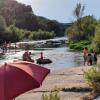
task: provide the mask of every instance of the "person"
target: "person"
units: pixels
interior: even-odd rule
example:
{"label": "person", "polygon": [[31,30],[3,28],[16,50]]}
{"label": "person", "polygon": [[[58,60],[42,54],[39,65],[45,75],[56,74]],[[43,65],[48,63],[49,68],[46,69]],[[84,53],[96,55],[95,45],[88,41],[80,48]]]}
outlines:
{"label": "person", "polygon": [[97,64],[97,53],[95,49],[93,49],[93,52],[94,64]]}
{"label": "person", "polygon": [[10,40],[8,44],[7,45],[8,50],[9,48],[9,52],[10,52],[11,46],[11,42]]}
{"label": "person", "polygon": [[7,42],[5,41],[2,46],[3,52],[4,53],[8,52],[7,51]]}
{"label": "person", "polygon": [[31,52],[29,52],[29,60],[30,62],[34,62],[34,61],[31,57]]}
{"label": "person", "polygon": [[43,52],[41,52],[41,54],[40,58],[43,59]]}
{"label": "person", "polygon": [[2,48],[0,48],[0,55],[3,54],[4,54]]}
{"label": "person", "polygon": [[87,60],[87,65],[89,65],[89,66],[93,64],[92,54],[90,53],[88,53]]}
{"label": "person", "polygon": [[88,52],[88,48],[86,46],[83,51],[84,65],[85,65],[87,61]]}
{"label": "person", "polygon": [[24,61],[34,62],[33,58],[32,60],[31,58],[30,54],[31,56],[31,52],[25,51],[22,57],[23,58],[23,62]]}

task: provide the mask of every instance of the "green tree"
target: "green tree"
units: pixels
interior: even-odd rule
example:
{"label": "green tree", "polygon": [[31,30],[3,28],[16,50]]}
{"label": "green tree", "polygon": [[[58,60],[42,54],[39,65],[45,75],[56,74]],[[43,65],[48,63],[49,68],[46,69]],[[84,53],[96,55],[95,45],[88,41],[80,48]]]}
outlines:
{"label": "green tree", "polygon": [[92,42],[91,49],[95,49],[94,48],[98,50],[96,51],[100,53],[100,22],[99,20],[95,30],[95,35]]}
{"label": "green tree", "polygon": [[73,14],[75,17],[77,21],[76,26],[77,26],[78,34],[81,35],[82,33],[82,26],[81,28],[82,21],[81,20],[84,13],[85,7],[85,6],[80,3],[79,2],[76,6],[76,7],[73,12]]}
{"label": "green tree", "polygon": [[80,32],[78,28],[77,29],[77,24],[80,19],[78,21],[74,22],[74,23],[71,27],[66,30],[67,35],[68,33],[69,40],[74,42],[78,42],[82,40],[86,40],[91,41],[91,37],[92,39],[95,33],[95,27],[96,19],[92,16],[86,16],[82,18],[81,19],[81,26],[80,30],[81,28]]}
{"label": "green tree", "polygon": [[4,32],[6,28],[6,24],[5,20],[1,15],[0,18],[0,32]]}
{"label": "green tree", "polygon": [[85,8],[84,4],[83,7],[81,3],[78,3],[75,8],[73,12],[73,14],[77,20],[81,18],[82,17],[84,13]]}
{"label": "green tree", "polygon": [[4,0],[0,0],[0,10],[4,5]]}

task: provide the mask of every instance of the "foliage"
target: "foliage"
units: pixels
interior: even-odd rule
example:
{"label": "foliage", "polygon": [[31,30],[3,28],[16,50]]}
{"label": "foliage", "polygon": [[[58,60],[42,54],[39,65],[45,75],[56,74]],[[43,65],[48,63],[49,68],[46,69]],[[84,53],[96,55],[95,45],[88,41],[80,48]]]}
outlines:
{"label": "foliage", "polygon": [[25,31],[18,28],[13,25],[12,25],[8,27],[6,31],[9,33],[11,33],[11,36],[12,40],[11,38],[12,42],[16,42],[20,40],[22,40],[23,36]]}
{"label": "foliage", "polygon": [[96,51],[100,53],[100,21],[98,21],[98,24],[96,26],[95,35],[92,43],[91,48],[94,48],[98,50]]}
{"label": "foliage", "polygon": [[14,42],[21,41],[25,39],[36,40],[38,40],[41,39],[39,40],[43,39],[47,39],[54,38],[55,37],[55,33],[53,32],[49,32],[40,30],[36,31],[31,31],[23,29],[20,29],[15,26],[15,25],[11,25],[5,29],[5,31],[0,33],[0,43],[3,43],[5,41],[10,42],[8,41]]}
{"label": "foliage", "polygon": [[31,31],[20,29],[16,27],[13,25],[12,24],[9,28],[9,30],[12,34],[13,32],[13,38],[15,34],[16,36],[15,35],[17,42],[18,40],[27,39],[35,40],[44,39],[52,38],[56,35],[52,32],[48,32],[40,30],[38,31]]}
{"label": "foliage", "polygon": [[0,0],[0,10],[4,5],[4,0]]}
{"label": "foliage", "polygon": [[47,39],[54,38],[55,37],[55,33],[54,32],[50,32],[39,30],[37,31],[35,31],[31,32],[30,36],[28,37],[32,40],[36,40]]}
{"label": "foliage", "polygon": [[60,98],[58,96],[57,92],[53,93],[55,92],[51,92],[49,95],[43,94],[42,96],[42,100],[60,100]]}
{"label": "foliage", "polygon": [[69,46],[71,49],[78,50],[83,50],[84,47],[88,47],[90,44],[90,42],[88,41],[79,41],[81,42],[72,43],[71,42]]}
{"label": "foliage", "polygon": [[38,31],[40,29],[44,31],[48,31],[50,32],[54,31],[56,34],[56,36],[64,36],[64,34],[65,28],[69,25],[61,23],[60,23],[54,20],[50,20],[46,18],[38,16],[35,15],[33,11],[31,6],[30,5],[26,5],[21,3],[19,3],[15,0],[0,0],[0,15],[2,15],[5,19],[8,27],[9,26],[13,24],[15,24],[15,26],[21,29],[23,29],[31,31]]}
{"label": "foliage", "polygon": [[36,16],[34,15],[30,12],[23,12],[23,14],[21,14],[16,18],[15,25],[16,26],[19,28],[26,29],[32,31],[34,31],[38,29],[38,26]]}
{"label": "foliage", "polygon": [[0,14],[5,18],[7,25],[10,25],[14,23],[18,17],[18,16],[23,15],[24,17],[24,13],[31,12],[32,12],[32,8],[29,6],[27,6],[23,4],[19,3],[15,0],[2,0],[4,1],[0,3],[2,4],[3,2],[3,5],[0,10]]}
{"label": "foliage", "polygon": [[75,29],[76,27],[75,31],[77,34],[75,35],[79,38],[82,37],[83,34],[82,29],[82,25],[83,21],[82,23],[82,17],[84,12],[85,6],[82,6],[81,2],[80,4],[79,2],[76,6],[76,8],[74,10],[73,14],[76,18],[77,19],[75,25],[76,26]]}
{"label": "foliage", "polygon": [[1,15],[0,18],[0,32],[4,32],[6,28],[6,24],[5,20]]}
{"label": "foliage", "polygon": [[73,14],[75,16],[77,20],[82,17],[82,16],[84,12],[85,6],[83,4],[83,7],[81,3],[78,3],[75,8]]}
{"label": "foliage", "polygon": [[[96,21],[94,17],[92,16],[86,16],[82,18],[75,22],[74,23],[73,25],[66,30],[66,32],[69,38],[69,41],[78,42],[82,40],[90,40],[90,42],[95,33],[95,23]],[[77,27],[78,21],[80,21],[81,19],[81,23],[80,27]]]}
{"label": "foliage", "polygon": [[[69,39],[70,48],[72,49],[79,50],[80,50],[87,46],[87,47],[90,46],[90,45],[92,42],[95,35],[96,25],[96,19],[92,16],[86,16],[82,17],[84,12],[85,6],[79,3],[75,6],[77,7],[75,8],[73,13],[76,19],[77,19],[74,23],[73,21],[73,25],[70,27],[66,29],[66,33]],[[91,51],[93,46],[93,44],[90,48]]]}
{"label": "foliage", "polygon": [[94,67],[86,71],[84,71],[84,74],[85,78],[90,86],[93,88],[94,92],[98,92],[99,94],[100,90],[100,65],[96,66],[98,67]]}

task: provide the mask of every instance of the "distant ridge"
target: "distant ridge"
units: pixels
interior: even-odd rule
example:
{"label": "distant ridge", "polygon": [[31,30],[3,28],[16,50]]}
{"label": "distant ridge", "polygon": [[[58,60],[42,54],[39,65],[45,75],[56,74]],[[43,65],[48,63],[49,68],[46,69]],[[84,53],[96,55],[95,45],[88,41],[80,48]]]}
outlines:
{"label": "distant ridge", "polygon": [[36,31],[40,29],[46,31],[52,32],[52,31],[56,33],[56,36],[64,36],[65,29],[71,25],[71,23],[59,23],[59,22],[55,20],[51,20],[44,17],[35,15],[33,9],[32,11],[32,7],[30,5],[26,5],[18,2],[15,0],[0,0],[0,15],[2,15],[5,19],[8,26],[12,24],[15,24],[15,26],[20,28],[25,29],[32,31]]}

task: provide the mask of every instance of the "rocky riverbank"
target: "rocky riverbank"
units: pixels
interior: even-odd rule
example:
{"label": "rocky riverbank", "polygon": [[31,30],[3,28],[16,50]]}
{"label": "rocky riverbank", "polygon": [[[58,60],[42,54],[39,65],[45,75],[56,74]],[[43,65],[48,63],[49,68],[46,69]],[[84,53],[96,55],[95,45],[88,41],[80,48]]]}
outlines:
{"label": "rocky riverbank", "polygon": [[[50,75],[48,75],[40,88],[30,91],[16,98],[16,100],[42,100],[42,94],[45,94],[43,93],[47,94],[51,91],[54,91],[58,90],[59,91],[58,94],[61,99],[62,100],[81,100],[81,97],[87,95],[89,92],[90,91],[89,88],[84,79],[83,72],[82,70],[86,70],[92,67],[88,66],[82,66],[84,67],[79,67],[67,68],[60,70],[58,70],[52,71]],[[73,88],[75,89],[76,87],[76,91],[73,91],[72,87]]]}

